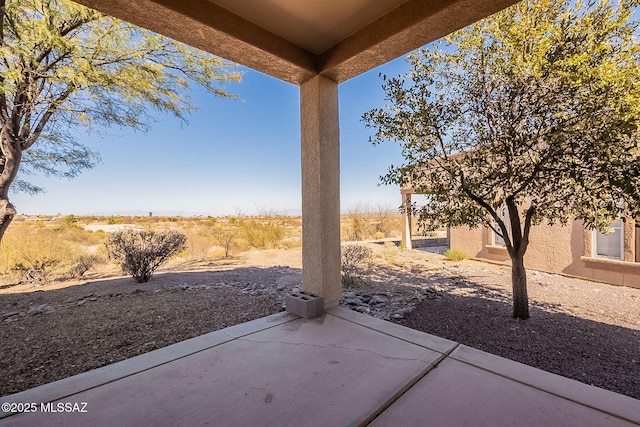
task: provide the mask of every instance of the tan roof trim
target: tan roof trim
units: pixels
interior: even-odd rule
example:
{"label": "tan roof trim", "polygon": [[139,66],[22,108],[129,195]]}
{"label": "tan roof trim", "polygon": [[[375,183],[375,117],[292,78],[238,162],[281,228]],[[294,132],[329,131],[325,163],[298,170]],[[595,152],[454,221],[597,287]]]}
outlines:
{"label": "tan roof trim", "polygon": [[511,0],[408,0],[320,55],[315,55],[293,43],[208,0],[74,0],[80,3],[121,19],[125,20],[288,82],[299,85],[320,74],[339,83],[361,74],[500,10],[516,2]]}
{"label": "tan roof trim", "polygon": [[517,2],[517,0],[461,0],[457,1],[445,0],[426,1],[422,0],[410,0],[365,27],[318,57],[318,68],[323,76],[342,82],[405,54],[477,21]]}
{"label": "tan roof trim", "polygon": [[122,0],[74,0],[84,5],[93,8],[120,19],[125,20],[237,63],[241,64],[283,80],[299,85],[317,75],[314,55],[286,40],[206,0],[139,0],[122,2]]}

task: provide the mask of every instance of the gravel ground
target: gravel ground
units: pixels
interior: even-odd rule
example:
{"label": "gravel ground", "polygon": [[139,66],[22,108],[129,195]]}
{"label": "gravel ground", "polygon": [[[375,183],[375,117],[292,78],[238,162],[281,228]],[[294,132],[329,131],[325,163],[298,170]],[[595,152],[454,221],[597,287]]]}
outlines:
{"label": "gravel ground", "polygon": [[[375,253],[374,262],[362,272],[358,286],[345,290],[344,306],[571,378],[640,399],[640,289],[618,287],[538,272],[529,272],[530,320],[518,321],[511,319],[509,268],[472,261],[450,263],[440,256],[419,251],[406,252],[371,244]],[[0,289],[0,395],[6,395],[102,366],[219,329],[281,311],[284,294],[301,286],[300,249],[249,253],[241,259],[186,266],[190,269],[198,267],[205,271],[168,272],[156,275],[149,283],[139,284],[122,277],[84,282],[5,286]]]}

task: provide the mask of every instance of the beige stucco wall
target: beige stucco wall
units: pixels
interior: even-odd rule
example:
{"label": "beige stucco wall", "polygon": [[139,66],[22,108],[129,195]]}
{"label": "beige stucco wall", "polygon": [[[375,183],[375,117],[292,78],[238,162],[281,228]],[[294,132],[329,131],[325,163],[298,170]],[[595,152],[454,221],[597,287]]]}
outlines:
{"label": "beige stucco wall", "polygon": [[[618,285],[640,288],[640,263],[636,262],[636,229],[634,221],[626,221],[625,226],[624,262],[601,258],[593,258],[591,252],[592,232],[585,229],[580,221],[575,221],[565,226],[537,226],[532,228],[530,236],[530,244],[525,257],[525,267],[532,269],[554,273],[560,273]],[[468,227],[451,228],[450,237],[450,248],[462,250],[471,257],[499,262],[510,263],[506,249],[492,246],[492,231],[486,228],[469,229]]]}

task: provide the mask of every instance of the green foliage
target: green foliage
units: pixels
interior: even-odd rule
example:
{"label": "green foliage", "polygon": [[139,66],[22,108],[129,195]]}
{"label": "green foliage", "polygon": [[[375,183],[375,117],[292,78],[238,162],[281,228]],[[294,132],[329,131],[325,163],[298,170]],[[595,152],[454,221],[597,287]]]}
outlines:
{"label": "green foliage", "polygon": [[70,228],[79,228],[78,219],[72,214],[63,218],[64,223]]}
{"label": "green foliage", "polygon": [[240,75],[232,70],[230,64],[212,55],[66,0],[12,0],[3,2],[0,11],[0,122],[3,138],[0,153],[0,195],[0,239],[15,214],[15,209],[8,202],[6,189],[38,192],[43,190],[17,177],[18,169],[21,175],[37,172],[71,179],[84,170],[94,167],[99,160],[98,154],[78,142],[71,131],[81,127],[90,132],[126,127],[144,131],[148,129],[155,112],[167,112],[182,120],[195,108],[186,93],[194,84],[215,95],[230,96],[224,89],[224,83],[240,81]]}
{"label": "green foliage", "polygon": [[444,252],[444,256],[445,256],[447,260],[454,261],[462,261],[468,258],[467,254],[464,252],[460,250],[456,249],[448,249]]}
{"label": "green foliage", "polygon": [[[541,223],[564,224],[578,217],[589,227],[603,229],[617,217],[640,217],[640,50],[638,21],[632,18],[636,0],[574,2],[555,0],[527,0],[448,37],[443,42],[408,56],[412,68],[408,75],[385,80],[384,88],[389,106],[365,113],[366,125],[377,130],[372,142],[394,140],[400,143],[405,161],[403,165],[391,167],[382,182],[414,187],[418,193],[430,194],[423,206],[412,206],[413,213],[429,228],[437,226],[488,226],[503,238],[513,265],[525,270],[522,261],[529,243],[530,226]],[[526,300],[526,280],[523,272],[514,270],[514,286]],[[529,313],[517,314],[513,316],[527,318]],[[500,215],[500,209],[506,209],[507,215]]]}
{"label": "green foliage", "polygon": [[119,263],[125,273],[130,273],[136,282],[141,283],[148,281],[155,270],[172,256],[185,249],[186,245],[186,235],[173,231],[159,231],[146,230],[142,231],[127,231],[114,233],[105,244],[109,258]]}
{"label": "green foliage", "polygon": [[640,156],[638,127],[640,111],[640,46],[637,39],[638,22],[631,19],[631,2],[624,0],[612,5],[607,2],[569,5],[557,0],[523,2],[447,38],[443,44],[432,46],[408,56],[413,69],[408,75],[385,80],[384,87],[390,107],[370,111],[364,116],[367,126],[378,129],[372,141],[397,140],[402,147],[405,164],[391,168],[383,182],[390,184],[413,184],[418,191],[433,195],[423,207],[414,207],[421,220],[433,224],[495,227],[510,247],[513,243],[497,211],[506,205],[521,234],[529,223],[564,223],[575,218],[583,219],[588,226],[605,227],[616,217],[640,215]]}

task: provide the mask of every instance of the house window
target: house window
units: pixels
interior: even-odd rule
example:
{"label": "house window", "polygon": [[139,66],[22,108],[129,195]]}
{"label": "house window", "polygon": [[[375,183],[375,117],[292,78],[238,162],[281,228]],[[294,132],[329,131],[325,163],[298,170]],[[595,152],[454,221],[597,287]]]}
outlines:
{"label": "house window", "polygon": [[[508,231],[510,231],[510,221],[507,208],[503,207],[496,212],[500,218],[506,225]],[[494,231],[492,229],[492,245],[499,247],[506,247],[504,239]],[[499,230],[499,225],[495,222],[493,223],[494,228]]]}
{"label": "house window", "polygon": [[624,224],[621,220],[617,220],[608,226],[611,232],[607,234],[604,234],[594,229],[593,248],[593,257],[599,257],[620,260],[624,260]]}

